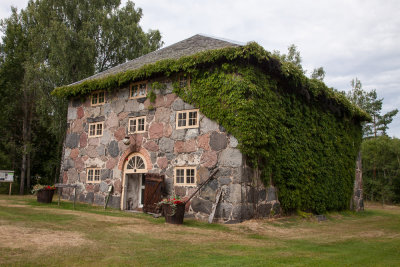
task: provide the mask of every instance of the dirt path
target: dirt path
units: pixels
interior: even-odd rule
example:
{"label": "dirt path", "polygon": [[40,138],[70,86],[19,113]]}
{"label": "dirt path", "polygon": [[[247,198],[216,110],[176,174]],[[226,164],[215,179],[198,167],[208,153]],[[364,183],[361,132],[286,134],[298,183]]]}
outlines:
{"label": "dirt path", "polygon": [[[87,212],[67,210],[44,207],[34,207],[22,204],[16,204],[4,199],[0,199],[0,206],[6,207],[27,208],[31,210],[46,210],[46,213],[57,214],[66,214],[80,217],[72,223],[80,223],[93,222],[111,226],[103,230],[108,234],[117,236],[129,233],[142,234],[144,233],[150,237],[166,240],[181,240],[195,245],[205,242],[231,241],[238,244],[254,246],[260,245],[267,246],[273,246],[281,240],[310,239],[320,243],[345,240],[357,237],[374,238],[400,238],[400,235],[389,230],[373,230],[365,226],[360,226],[358,220],[351,220],[331,222],[327,221],[322,223],[298,222],[295,227],[289,227],[284,223],[285,219],[272,221],[266,220],[250,220],[239,224],[227,226],[231,231],[212,230],[203,228],[150,223],[144,219],[129,217],[120,217],[97,214]],[[88,237],[87,229],[73,231],[53,230],[47,230],[18,225],[10,225],[0,217],[0,235],[2,239],[0,243],[0,248],[23,249],[35,248],[36,253],[44,252],[53,247],[78,247],[84,245],[88,245],[92,242]],[[388,206],[383,208],[400,215],[400,207]],[[268,242],[248,237],[252,234],[268,238]],[[373,228],[374,220],[379,221],[379,217],[374,217],[369,220]],[[377,209],[382,207],[372,205],[366,208]]]}

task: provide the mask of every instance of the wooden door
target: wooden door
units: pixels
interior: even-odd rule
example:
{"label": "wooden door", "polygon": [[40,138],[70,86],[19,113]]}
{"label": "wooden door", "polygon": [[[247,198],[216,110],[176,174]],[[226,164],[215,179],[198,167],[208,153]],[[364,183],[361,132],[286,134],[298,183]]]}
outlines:
{"label": "wooden door", "polygon": [[163,175],[148,173],[145,177],[144,201],[143,206],[143,211],[146,212],[159,213],[159,209],[157,205],[158,202],[161,201],[162,197],[162,193],[164,189],[164,182],[165,176]]}

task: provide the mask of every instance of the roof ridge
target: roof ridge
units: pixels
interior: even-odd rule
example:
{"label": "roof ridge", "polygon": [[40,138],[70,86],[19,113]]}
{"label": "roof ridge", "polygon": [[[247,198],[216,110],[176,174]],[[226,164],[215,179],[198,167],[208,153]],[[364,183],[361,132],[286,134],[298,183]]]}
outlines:
{"label": "roof ridge", "polygon": [[228,39],[229,38],[224,38],[212,35],[205,34],[201,33],[197,34],[194,36],[198,35],[210,38],[215,39],[222,41],[228,42],[236,45],[242,46],[246,45],[246,43],[234,40]]}

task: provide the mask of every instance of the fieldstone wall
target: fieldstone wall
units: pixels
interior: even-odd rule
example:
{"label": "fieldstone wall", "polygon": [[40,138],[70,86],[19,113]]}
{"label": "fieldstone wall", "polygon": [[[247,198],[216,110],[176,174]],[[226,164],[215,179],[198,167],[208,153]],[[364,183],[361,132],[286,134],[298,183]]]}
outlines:
{"label": "fieldstone wall", "polygon": [[[106,100],[104,105],[91,107],[90,102],[90,96],[83,100],[79,98],[70,100],[68,111],[68,130],[65,143],[65,150],[63,160],[63,184],[78,184],[78,201],[103,205],[109,184],[115,186],[108,205],[119,209],[123,187],[123,181],[122,176],[125,160],[131,153],[140,152],[146,160],[148,172],[164,174],[166,178],[166,189],[169,195],[176,194],[184,198],[190,196],[198,187],[174,186],[174,168],[178,166],[196,166],[197,184],[203,183],[209,176],[213,169],[218,168],[219,170],[214,179],[204,187],[190,202],[187,207],[187,213],[199,219],[208,219],[218,189],[224,190],[216,212],[215,219],[227,222],[235,222],[250,217],[241,215],[246,210],[247,203],[250,198],[244,194],[248,187],[247,183],[242,181],[243,165],[243,156],[237,148],[238,142],[235,137],[226,132],[224,128],[200,113],[199,118],[199,127],[192,129],[176,129],[176,112],[195,108],[172,93],[172,81],[165,79],[159,79],[167,88],[161,92],[156,91],[157,96],[153,104],[147,98],[137,99],[129,99],[129,88],[125,88],[111,92],[106,92]],[[128,122],[130,117],[146,116],[146,133],[129,135],[131,145],[125,145],[122,141],[128,134]],[[93,122],[104,122],[103,137],[88,138],[88,124]],[[92,167],[101,168],[101,183],[86,183],[86,169]],[[63,198],[72,198],[71,190],[66,189],[63,193]],[[148,82],[149,87],[156,80]]]}

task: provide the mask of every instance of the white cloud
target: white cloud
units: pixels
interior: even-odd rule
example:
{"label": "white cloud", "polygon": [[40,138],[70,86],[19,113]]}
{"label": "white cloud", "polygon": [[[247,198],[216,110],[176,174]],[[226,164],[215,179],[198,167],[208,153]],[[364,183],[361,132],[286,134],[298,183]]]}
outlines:
{"label": "white cloud", "polygon": [[[217,36],[242,42],[255,41],[270,51],[277,50],[284,52],[291,43],[296,44],[303,58],[303,64],[310,72],[315,67],[323,66],[327,73],[326,80],[327,85],[342,90],[347,90],[351,79],[357,77],[361,80],[365,89],[376,89],[379,97],[384,98],[384,112],[400,106],[400,33],[400,17],[397,12],[400,8],[400,1],[394,0],[339,0],[325,1],[303,0],[283,0],[279,1],[267,0],[201,0],[136,0],[135,5],[144,9],[141,24],[144,30],[157,29],[161,31],[165,44],[169,45],[199,33]],[[5,17],[10,14],[6,12],[12,4],[22,8],[28,1],[3,0],[0,5],[0,17]],[[400,138],[400,114],[390,126],[389,134]]]}

